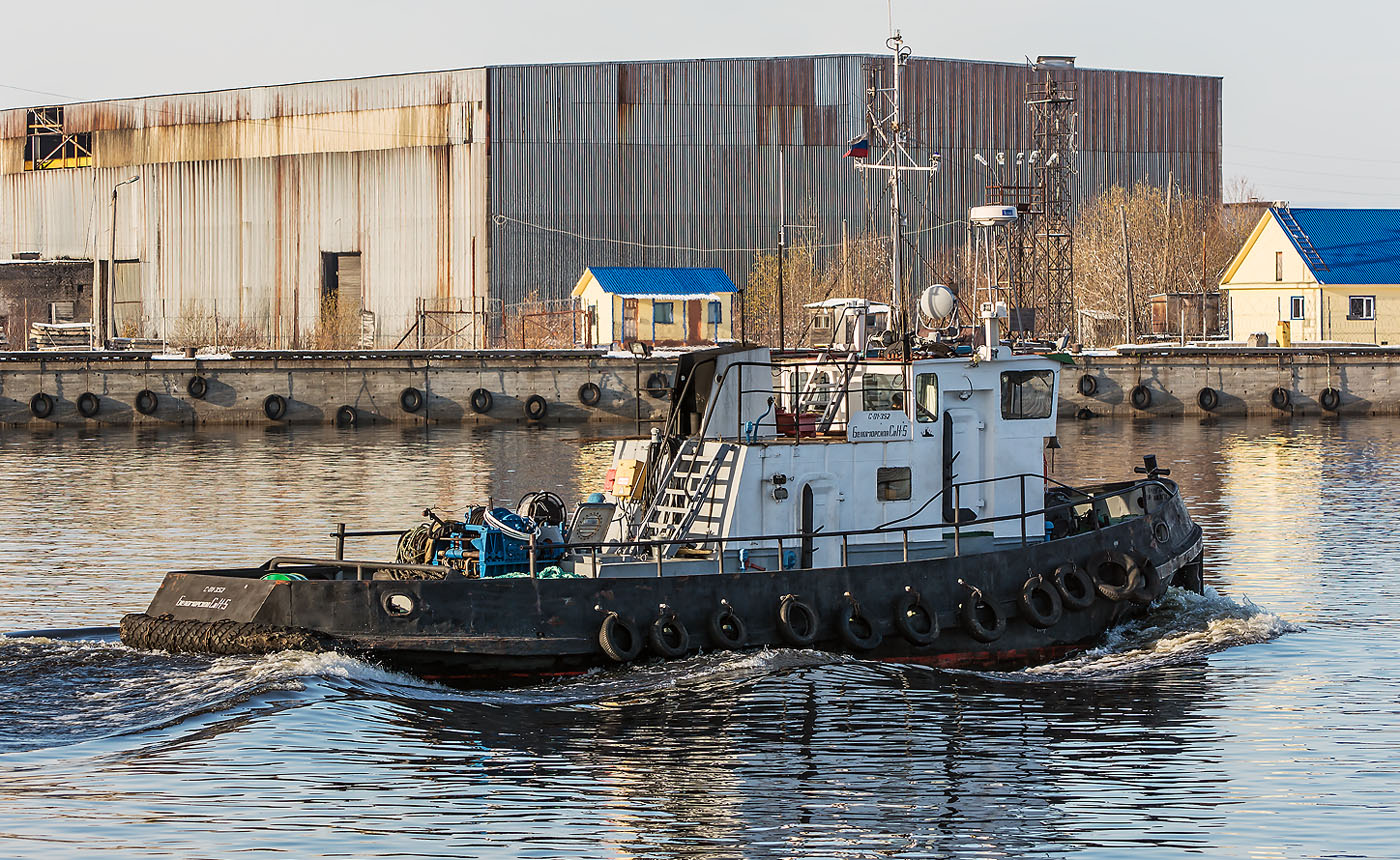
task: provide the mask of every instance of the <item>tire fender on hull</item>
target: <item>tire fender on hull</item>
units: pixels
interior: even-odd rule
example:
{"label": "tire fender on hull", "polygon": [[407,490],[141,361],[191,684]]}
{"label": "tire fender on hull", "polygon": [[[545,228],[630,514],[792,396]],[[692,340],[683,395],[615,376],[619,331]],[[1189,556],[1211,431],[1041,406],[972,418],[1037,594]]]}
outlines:
{"label": "tire fender on hull", "polygon": [[711,614],[708,624],[709,639],[718,648],[729,650],[741,648],[747,643],[747,627],[741,618],[726,601],[721,601],[720,607]]}
{"label": "tire fender on hull", "polygon": [[798,647],[807,647],[815,642],[818,634],[818,622],[816,613],[810,606],[802,601],[794,594],[786,594],[781,600],[778,612],[778,630],[783,639],[791,645]]}
{"label": "tire fender on hull", "polygon": [[690,639],[688,631],[675,613],[663,606],[663,613],[653,621],[648,630],[648,642],[652,651],[663,657],[674,659],[685,655],[689,649]]}
{"label": "tire fender on hull", "polygon": [[1060,595],[1063,607],[1073,610],[1084,610],[1093,605],[1097,596],[1096,582],[1080,567],[1072,562],[1058,566],[1053,575],[1054,584]]}
{"label": "tire fender on hull", "polygon": [[938,637],[940,630],[936,614],[924,606],[920,593],[906,585],[904,592],[895,600],[894,615],[895,628],[901,636],[915,646],[928,646]]}
{"label": "tire fender on hull", "polygon": [[615,612],[608,612],[599,628],[598,639],[600,647],[609,658],[617,662],[629,662],[637,657],[641,652],[643,641],[635,625]]}
{"label": "tire fender on hull", "polygon": [[1107,599],[1116,602],[1124,600],[1144,588],[1144,579],[1140,565],[1134,557],[1122,552],[1112,551],[1105,551],[1094,556],[1087,565],[1099,593]]}
{"label": "tire fender on hull", "polygon": [[883,636],[876,624],[862,612],[860,605],[849,593],[845,595],[848,601],[847,608],[839,615],[837,627],[839,636],[845,644],[854,649],[862,651],[872,650],[881,644]]}
{"label": "tire fender on hull", "polygon": [[1023,584],[1018,600],[1019,613],[1030,625],[1039,629],[1047,629],[1057,624],[1061,619],[1063,608],[1060,594],[1057,589],[1042,576],[1034,575]]}
{"label": "tire fender on hull", "polygon": [[990,643],[1000,638],[1005,631],[1007,625],[1006,616],[998,606],[984,595],[981,590],[960,580],[960,583],[969,589],[969,594],[959,606],[959,618],[964,630],[974,639],[980,642]]}

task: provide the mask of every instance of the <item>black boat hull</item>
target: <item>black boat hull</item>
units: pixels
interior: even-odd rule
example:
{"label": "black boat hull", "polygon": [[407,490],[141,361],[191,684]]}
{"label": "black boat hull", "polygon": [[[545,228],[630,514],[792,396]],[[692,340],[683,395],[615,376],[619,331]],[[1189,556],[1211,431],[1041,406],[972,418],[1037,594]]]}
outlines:
{"label": "black boat hull", "polygon": [[[644,578],[367,580],[332,579],[285,582],[262,580],[263,568],[169,573],[145,613],[123,619],[122,640],[131,647],[215,653],[257,653],[290,648],[343,651],[443,683],[477,685],[580,673],[596,667],[723,648],[806,647],[857,654],[862,658],[961,667],[1006,667],[1043,662],[1089,644],[1173,585],[1201,588],[1202,539],[1177,493],[1171,492],[1147,514],[1067,537],[990,552],[876,565]],[[1072,564],[1091,573],[1107,559],[1135,564],[1149,574],[1130,595],[1101,584],[1085,608],[1062,607],[1048,626],[1022,603],[1027,581]],[[911,635],[898,618],[914,600],[937,620],[937,635]],[[723,641],[736,615],[744,625],[742,642]],[[655,621],[669,619],[663,642],[648,636]],[[780,613],[784,600],[802,604],[795,613]],[[723,629],[716,631],[716,616],[728,613]],[[852,635],[851,615],[861,619]]]}

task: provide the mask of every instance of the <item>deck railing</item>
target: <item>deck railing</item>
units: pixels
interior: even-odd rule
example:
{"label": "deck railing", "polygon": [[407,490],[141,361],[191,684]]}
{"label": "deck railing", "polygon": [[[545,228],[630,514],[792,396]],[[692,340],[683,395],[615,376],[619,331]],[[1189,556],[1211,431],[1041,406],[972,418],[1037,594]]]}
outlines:
{"label": "deck railing", "polygon": [[[1177,496],[1176,486],[1155,476],[1128,482],[1093,494],[1040,474],[1025,473],[953,484],[955,521],[899,526],[938,500],[946,490],[941,489],[914,513],[876,527],[826,532],[821,530],[781,534],[735,536],[693,535],[668,539],[573,542],[548,545],[550,554],[574,552],[596,560],[600,554],[626,554],[655,561],[657,577],[664,576],[666,548],[673,546],[713,546],[718,572],[724,572],[725,544],[760,542],[776,546],[779,569],[787,569],[783,562],[785,549],[811,540],[840,538],[842,566],[847,564],[852,538],[876,535],[900,535],[903,561],[909,561],[910,533],[953,530],[953,556],[961,556],[962,532],[970,526],[985,526],[1019,519],[1021,546],[1029,544],[1028,520],[1060,511],[1089,507],[1090,523],[1095,531],[1107,524],[1100,514],[1108,500],[1142,493],[1143,505],[1137,516],[1151,512],[1146,488],[1156,486],[1166,494],[1162,502]],[[962,488],[1010,480],[1019,481],[1022,502],[1020,513],[962,521],[960,500]],[[329,536],[335,539],[337,547],[335,560],[295,559],[296,564],[317,564],[355,569],[361,579],[366,568],[440,571],[440,567],[344,560],[346,538],[403,535],[407,530],[348,531],[342,522]],[[1028,511],[1025,506],[1026,481],[1033,478],[1082,495],[1084,497]],[[540,548],[532,535],[528,548],[528,572],[532,578],[538,574]],[[278,558],[279,563],[290,563],[293,559]],[[877,544],[867,541],[857,545],[871,546]]]}

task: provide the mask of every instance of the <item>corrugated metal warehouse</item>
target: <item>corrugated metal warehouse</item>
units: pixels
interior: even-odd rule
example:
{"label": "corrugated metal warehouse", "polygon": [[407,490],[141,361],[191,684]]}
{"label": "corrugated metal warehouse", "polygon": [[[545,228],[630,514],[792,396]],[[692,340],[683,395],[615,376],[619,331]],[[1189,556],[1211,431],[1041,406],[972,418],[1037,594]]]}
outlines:
{"label": "corrugated metal warehouse", "polygon": [[[153,337],[221,325],[267,346],[312,346],[346,320],[366,345],[392,346],[410,333],[421,310],[457,310],[458,346],[482,345],[486,327],[472,320],[528,298],[563,299],[589,265],[720,266],[743,285],[757,249],[777,240],[779,149],[784,153],[789,220],[814,216],[822,242],[839,241],[844,221],[852,236],[889,233],[878,187],[841,158],[849,139],[865,132],[867,89],[890,77],[888,55],[507,66],[0,111],[0,258],[93,260],[99,284],[115,257],[115,333]],[[1077,200],[1114,184],[1174,179],[1184,193],[1219,198],[1221,87],[1220,78],[1079,68],[1069,73],[1078,86]],[[966,233],[955,222],[984,200],[988,174],[972,154],[1029,149],[1032,124],[1024,96],[1032,71],[1023,65],[914,58],[902,83],[913,154],[920,161],[940,152],[943,166],[930,185],[914,189],[910,226],[926,259],[961,245]],[[11,320],[12,342],[25,324]]]}

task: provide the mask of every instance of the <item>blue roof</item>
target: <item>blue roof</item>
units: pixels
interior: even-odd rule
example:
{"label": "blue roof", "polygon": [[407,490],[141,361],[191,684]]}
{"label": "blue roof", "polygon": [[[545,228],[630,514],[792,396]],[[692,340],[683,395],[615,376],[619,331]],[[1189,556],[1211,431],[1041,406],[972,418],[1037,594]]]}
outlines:
{"label": "blue roof", "polygon": [[702,268],[666,267],[589,267],[587,271],[592,274],[604,291],[618,295],[703,295],[737,292],[737,287],[725,272],[718,267]]}
{"label": "blue roof", "polygon": [[[1288,235],[1319,283],[1345,285],[1400,284],[1400,209],[1372,209],[1272,208],[1271,213]],[[1290,228],[1288,213],[1305,236]],[[1311,255],[1306,247],[1310,244],[1316,256]],[[1321,257],[1323,266],[1316,265],[1316,258]]]}

